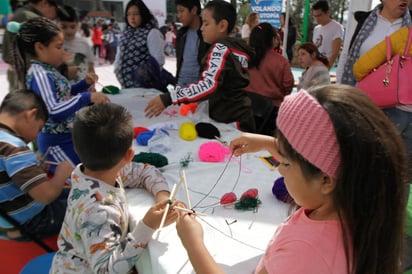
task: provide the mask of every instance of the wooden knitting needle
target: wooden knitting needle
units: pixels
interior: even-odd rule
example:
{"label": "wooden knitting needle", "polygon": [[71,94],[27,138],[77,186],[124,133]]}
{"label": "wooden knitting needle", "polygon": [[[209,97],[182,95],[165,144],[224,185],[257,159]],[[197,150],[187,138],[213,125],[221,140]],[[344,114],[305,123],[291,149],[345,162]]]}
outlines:
{"label": "wooden knitting needle", "polygon": [[182,173],[182,177],[185,190],[187,203],[188,204],[188,208],[192,208],[189,195],[188,186],[185,173],[185,171],[183,168]]}
{"label": "wooden knitting needle", "polygon": [[207,214],[199,212],[197,212],[191,209],[181,207],[177,206],[174,206],[173,209],[175,210],[179,210],[181,211],[190,213],[195,215],[202,216],[207,216]]}
{"label": "wooden knitting needle", "polygon": [[164,213],[162,217],[160,225],[158,229],[157,239],[159,237],[161,229],[163,228],[166,218],[170,205],[172,202],[172,201],[174,198],[177,184],[174,184],[168,200],[166,205]]}

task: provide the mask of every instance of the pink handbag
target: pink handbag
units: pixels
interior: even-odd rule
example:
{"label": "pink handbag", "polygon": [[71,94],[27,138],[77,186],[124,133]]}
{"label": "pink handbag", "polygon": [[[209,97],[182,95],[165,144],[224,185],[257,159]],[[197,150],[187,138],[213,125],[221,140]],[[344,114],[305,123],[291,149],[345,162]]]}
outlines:
{"label": "pink handbag", "polygon": [[412,104],[412,60],[409,51],[412,39],[412,27],[409,27],[409,34],[407,43],[405,48],[403,54],[397,54],[391,58],[391,44],[389,35],[386,38],[386,55],[387,61],[374,70],[359,82],[357,87],[368,95],[376,105],[382,108],[386,108],[401,105],[407,105]]}

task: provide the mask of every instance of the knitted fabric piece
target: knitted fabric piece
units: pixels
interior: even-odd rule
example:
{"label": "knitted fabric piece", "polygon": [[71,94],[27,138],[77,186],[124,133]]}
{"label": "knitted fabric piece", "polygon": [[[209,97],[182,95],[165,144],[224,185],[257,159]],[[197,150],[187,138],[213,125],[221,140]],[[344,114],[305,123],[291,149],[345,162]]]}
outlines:
{"label": "knitted fabric piece", "polygon": [[277,119],[277,124],[278,128],[286,138],[292,147],[307,160],[325,173],[335,178],[337,177],[337,173],[341,162],[340,151],[333,125],[328,113],[306,90],[299,90],[301,91],[285,97],[284,101],[280,107]]}

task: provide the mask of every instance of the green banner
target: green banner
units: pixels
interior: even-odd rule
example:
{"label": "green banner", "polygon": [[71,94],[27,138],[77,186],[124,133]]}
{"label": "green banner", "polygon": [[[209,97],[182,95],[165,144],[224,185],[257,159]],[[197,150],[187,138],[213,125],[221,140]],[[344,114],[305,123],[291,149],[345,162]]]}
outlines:
{"label": "green banner", "polygon": [[11,10],[10,4],[9,0],[0,0],[0,15],[7,15],[12,13]]}

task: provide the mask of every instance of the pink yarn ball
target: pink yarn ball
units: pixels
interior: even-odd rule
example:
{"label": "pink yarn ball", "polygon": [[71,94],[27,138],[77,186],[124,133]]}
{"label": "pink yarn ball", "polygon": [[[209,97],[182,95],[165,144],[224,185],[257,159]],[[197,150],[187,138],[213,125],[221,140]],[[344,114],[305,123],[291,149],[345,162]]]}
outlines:
{"label": "pink yarn ball", "polygon": [[223,162],[225,159],[226,154],[230,153],[229,149],[221,145],[220,143],[216,142],[207,142],[202,144],[199,148],[198,155],[200,160],[204,162]]}

